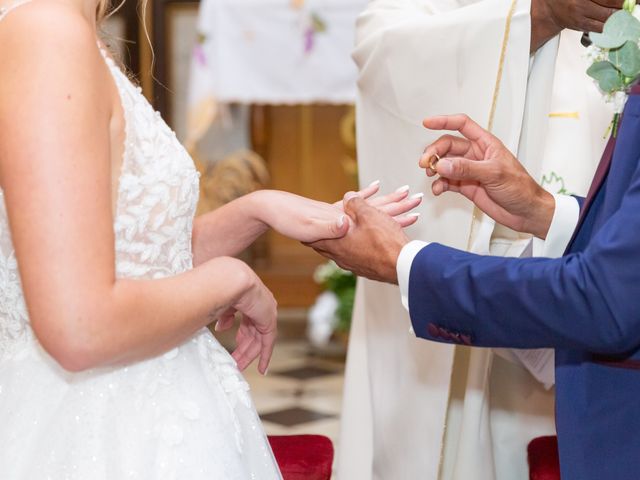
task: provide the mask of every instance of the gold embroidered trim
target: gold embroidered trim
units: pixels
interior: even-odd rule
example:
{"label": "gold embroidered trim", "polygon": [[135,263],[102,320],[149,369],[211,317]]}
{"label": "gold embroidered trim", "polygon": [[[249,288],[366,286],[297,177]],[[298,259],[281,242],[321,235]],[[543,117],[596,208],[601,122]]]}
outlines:
{"label": "gold embroidered trim", "polygon": [[575,119],[579,119],[580,117],[579,113],[580,112],[577,111],[573,112],[552,112],[547,115],[551,118],[562,118]]}
{"label": "gold embroidered trim", "polygon": [[[494,122],[500,91],[501,84],[503,76],[507,49],[510,37],[512,20],[514,16],[517,4],[517,0],[513,0],[510,6],[505,23],[505,27],[498,67],[497,76],[492,99],[492,103],[488,121],[487,131],[492,132],[493,130]],[[477,220],[481,213],[479,209],[474,206],[472,218],[472,222],[466,250],[470,250],[475,234]]]}
{"label": "gold embroidered trim", "polygon": [[488,129],[491,133],[493,129],[494,119],[497,107],[504,67],[507,49],[510,36],[512,20],[514,16],[517,3],[517,0],[513,0],[510,7],[509,12],[506,19],[505,28],[498,69],[496,82],[493,96],[492,105],[489,117],[488,125]]}
{"label": "gold embroidered trim", "polygon": [[[506,19],[503,39],[500,56],[497,75],[488,122],[488,131],[492,132],[494,123],[494,118],[496,113],[501,84],[503,76],[507,49],[511,31],[511,26],[518,0],[512,0]],[[470,250],[474,236],[476,223],[481,210],[474,206],[471,228],[467,246],[467,250]],[[442,435],[442,446],[440,454],[440,459],[438,471],[438,477],[441,478],[442,474],[442,469],[444,461],[444,443],[446,440],[447,426],[446,419],[449,413],[445,414],[445,424]],[[447,407],[451,400],[451,389],[449,389],[447,403]],[[452,376],[455,365],[455,354],[452,365]]]}

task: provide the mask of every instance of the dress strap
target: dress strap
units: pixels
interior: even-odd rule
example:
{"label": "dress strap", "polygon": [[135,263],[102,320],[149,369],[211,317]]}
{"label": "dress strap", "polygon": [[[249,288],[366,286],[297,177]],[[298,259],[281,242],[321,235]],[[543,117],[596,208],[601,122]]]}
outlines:
{"label": "dress strap", "polygon": [[8,4],[9,5],[0,6],[0,21],[11,11],[18,7],[23,5],[32,1],[33,0],[18,0],[13,2]]}

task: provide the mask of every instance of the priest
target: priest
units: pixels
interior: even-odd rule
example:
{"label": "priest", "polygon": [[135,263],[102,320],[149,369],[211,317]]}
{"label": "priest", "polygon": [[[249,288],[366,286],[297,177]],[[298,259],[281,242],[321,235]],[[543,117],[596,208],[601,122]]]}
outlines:
{"label": "priest", "polygon": [[[597,30],[620,1],[556,0],[375,0],[360,17],[354,58],[360,70],[357,110],[360,174],[363,185],[379,179],[386,185],[408,184],[413,191],[430,191],[430,180],[416,171],[416,158],[435,136],[420,124],[425,113],[464,111],[478,119],[514,152],[525,167],[550,190],[584,194],[604,146],[603,138],[611,113],[583,72],[586,68],[580,39],[582,30]],[[554,433],[552,379],[548,370],[554,359],[545,352],[531,352],[529,358],[519,359],[511,351],[471,350],[458,346],[419,341],[412,333],[396,287],[365,280],[359,282],[348,355],[338,468],[338,479],[395,478],[442,480],[526,478],[526,444],[533,436]],[[421,208],[425,220],[411,230],[409,236],[483,254],[519,256],[529,247],[530,236],[505,229],[461,198],[447,196],[437,202],[429,196]],[[535,249],[538,254],[560,255],[559,247],[538,242]],[[580,158],[580,162],[567,162],[567,158]],[[559,34],[563,28],[577,29]]]}

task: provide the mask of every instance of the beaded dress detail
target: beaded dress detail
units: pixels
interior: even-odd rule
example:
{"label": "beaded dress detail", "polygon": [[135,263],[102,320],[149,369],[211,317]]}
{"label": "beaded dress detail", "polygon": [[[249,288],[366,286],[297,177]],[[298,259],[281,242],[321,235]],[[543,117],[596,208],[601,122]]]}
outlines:
{"label": "beaded dress detail", "polygon": [[[137,479],[148,480],[281,479],[278,469],[249,394],[249,388],[232,358],[207,329],[202,329],[186,342],[164,355],[122,367],[103,368],[79,373],[65,372],[40,346],[31,329],[23,295],[3,197],[0,190],[0,426],[0,480],[104,480]],[[114,229],[116,238],[116,271],[119,278],[155,279],[176,275],[192,268],[191,232],[199,191],[199,178],[192,160],[171,130],[103,49],[102,52],[120,95],[126,121],[126,143],[119,181]],[[0,9],[0,22],[13,8],[28,2],[24,0]]]}

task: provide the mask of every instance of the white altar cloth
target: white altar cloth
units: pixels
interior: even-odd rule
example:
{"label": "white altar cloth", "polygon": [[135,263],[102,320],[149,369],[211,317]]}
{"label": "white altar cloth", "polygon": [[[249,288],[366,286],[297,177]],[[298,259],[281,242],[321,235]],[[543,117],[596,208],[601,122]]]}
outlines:
{"label": "white altar cloth", "polygon": [[189,135],[191,142],[201,135],[215,116],[219,103],[274,104],[306,104],[317,103],[350,104],[355,102],[357,70],[351,56],[354,43],[356,17],[368,5],[366,0],[202,0],[198,21],[198,43],[194,46],[189,93]]}

